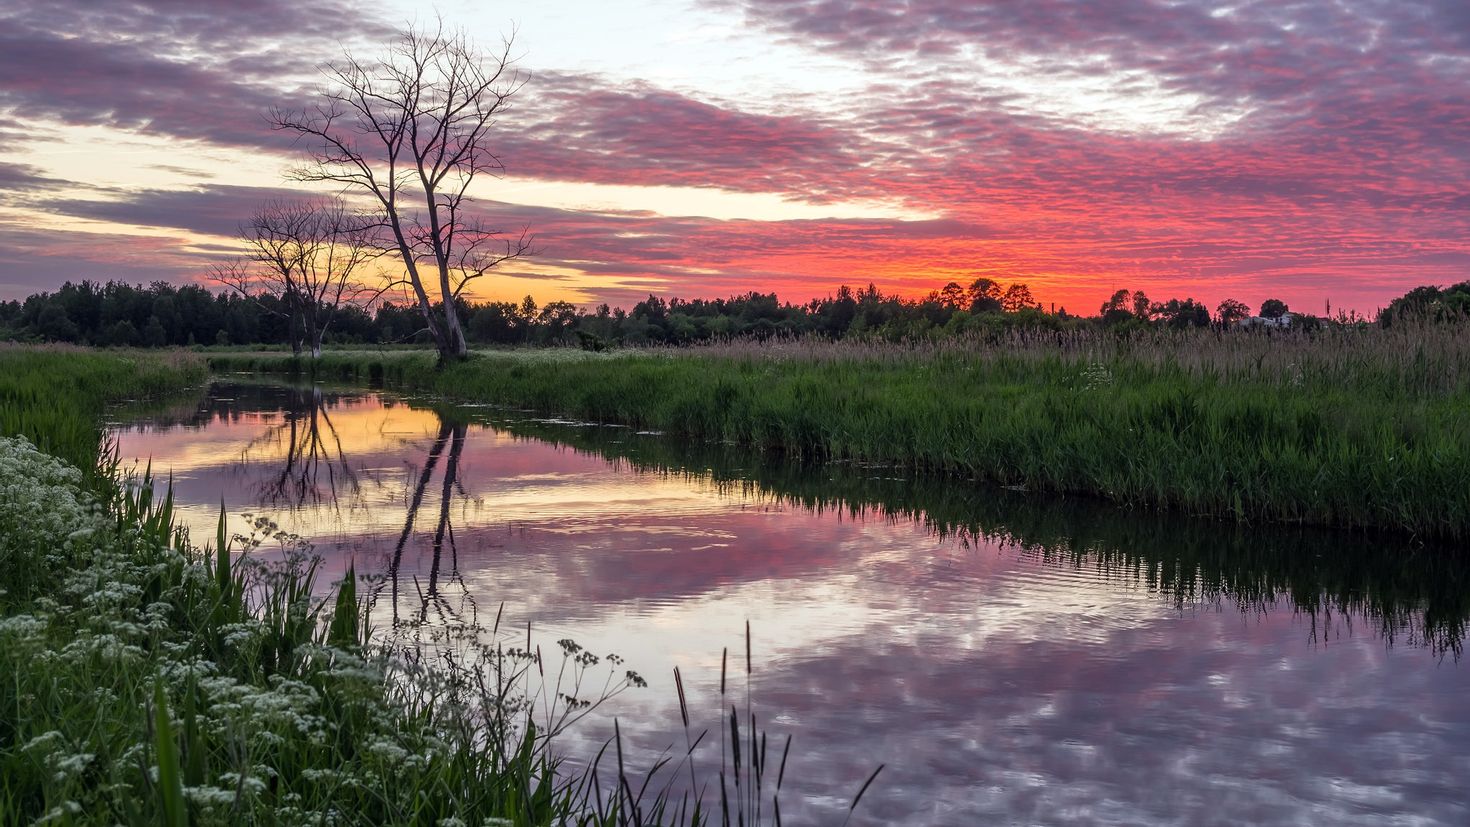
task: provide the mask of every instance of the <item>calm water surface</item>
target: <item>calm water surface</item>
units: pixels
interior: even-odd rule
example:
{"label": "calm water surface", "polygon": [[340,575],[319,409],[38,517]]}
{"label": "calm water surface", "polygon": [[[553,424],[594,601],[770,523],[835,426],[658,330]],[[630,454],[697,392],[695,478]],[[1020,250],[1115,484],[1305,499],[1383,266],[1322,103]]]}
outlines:
{"label": "calm water surface", "polygon": [[910,479],[893,470],[836,465],[806,468],[715,446],[683,445],[632,430],[550,422],[491,408],[445,408],[373,393],[217,383],[202,402],[115,427],[122,455],[172,474],[183,521],[210,538],[223,497],[235,530],[246,531],[245,513],[266,515],[314,542],[329,583],[353,560],[360,573],[390,574],[378,593],[376,625],[493,615],[503,601],[507,624],[530,623],[543,646],[569,636],[597,652],[617,651],[652,684],[619,697],[579,728],[570,751],[593,749],[616,715],[641,765],[683,740],[671,672],[681,666],[699,727],[718,727],[721,649],[743,668],[744,621],[754,629],[754,710],[773,737],[794,736],[781,808],[790,823],[839,823],[853,794],[877,764],[887,764],[852,823],[1469,824],[1470,674],[1458,655],[1470,598],[1470,576],[1455,556],[1405,543],[1274,528],[1253,531],[967,485]]}

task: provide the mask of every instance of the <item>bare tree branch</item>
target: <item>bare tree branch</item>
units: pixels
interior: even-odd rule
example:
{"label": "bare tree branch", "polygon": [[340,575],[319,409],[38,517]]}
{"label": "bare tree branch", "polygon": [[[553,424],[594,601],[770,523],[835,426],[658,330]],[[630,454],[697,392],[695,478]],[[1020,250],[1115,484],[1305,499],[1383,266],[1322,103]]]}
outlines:
{"label": "bare tree branch", "polygon": [[515,66],[513,33],[495,53],[480,52],[463,32],[447,32],[441,20],[434,29],[402,31],[381,60],[369,64],[350,54],[322,68],[327,81],[318,105],[303,111],[274,110],[268,115],[275,129],[295,134],[309,155],[309,163],[290,172],[296,180],[334,183],[368,196],[375,205],[374,232],[363,235],[365,245],[401,260],[405,275],[391,280],[382,289],[404,286],[412,292],[442,358],[460,358],[468,352],[456,302],[469,284],[502,263],[532,253],[530,235],[508,236],[471,217],[471,186],[480,176],[499,177],[505,168],[490,146],[497,121],[528,77]]}
{"label": "bare tree branch", "polygon": [[382,292],[359,280],[364,266],[382,254],[374,239],[376,223],[372,216],[350,211],[340,199],[267,203],[240,228],[248,249],[245,258],[214,266],[209,278],[267,308],[264,298],[275,299],[273,313],[287,318],[290,336],[296,354],[309,345],[314,357],[320,355],[322,342],[339,308],[345,305],[366,306]]}

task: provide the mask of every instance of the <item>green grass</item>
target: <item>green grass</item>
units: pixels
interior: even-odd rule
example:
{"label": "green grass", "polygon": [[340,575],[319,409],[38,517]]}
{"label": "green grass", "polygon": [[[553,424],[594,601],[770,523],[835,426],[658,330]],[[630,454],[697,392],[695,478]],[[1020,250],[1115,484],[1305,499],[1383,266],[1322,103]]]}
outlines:
{"label": "green grass", "polygon": [[[806,457],[886,463],[1039,491],[1082,493],[1125,503],[1243,521],[1276,521],[1391,530],[1452,539],[1470,538],[1470,338],[1461,327],[1399,327],[1284,335],[1148,332],[1121,338],[1108,333],[1020,334],[997,343],[944,342],[912,346],[847,343],[734,344],[715,347],[592,354],[575,351],[495,351],[437,371],[429,353],[354,351],[327,353],[315,367],[318,375],[386,385],[456,400],[488,402]],[[301,373],[305,363],[267,354],[220,354],[210,358],[216,369]]]}

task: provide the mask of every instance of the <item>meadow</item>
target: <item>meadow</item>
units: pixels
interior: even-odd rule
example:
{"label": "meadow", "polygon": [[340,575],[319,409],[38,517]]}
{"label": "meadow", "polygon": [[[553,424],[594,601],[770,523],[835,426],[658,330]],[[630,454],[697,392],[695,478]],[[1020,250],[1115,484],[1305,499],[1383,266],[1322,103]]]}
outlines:
{"label": "meadow", "polygon": [[480,402],[650,430],[802,458],[899,466],[1033,492],[1083,494],[1127,505],[1247,522],[1278,522],[1397,531],[1428,538],[1463,539],[1470,535],[1470,341],[1461,325],[1404,324],[1386,328],[1344,325],[1307,333],[1153,329],[1120,334],[1104,330],[1018,331],[996,337],[901,344],[852,341],[744,341],[689,348],[625,349],[600,354],[567,349],[480,352],[468,361],[437,368],[430,353],[407,351],[336,351],[311,364],[278,354],[218,353],[209,358],[214,368],[339,378],[456,400]]}
{"label": "meadow", "polygon": [[89,349],[60,345],[41,347],[0,344],[0,436],[22,436],[42,451],[61,458],[84,471],[93,480],[103,443],[102,417],[107,404],[133,399],[153,397],[204,383],[209,371],[203,359],[197,355],[180,352],[113,352],[103,355]]}

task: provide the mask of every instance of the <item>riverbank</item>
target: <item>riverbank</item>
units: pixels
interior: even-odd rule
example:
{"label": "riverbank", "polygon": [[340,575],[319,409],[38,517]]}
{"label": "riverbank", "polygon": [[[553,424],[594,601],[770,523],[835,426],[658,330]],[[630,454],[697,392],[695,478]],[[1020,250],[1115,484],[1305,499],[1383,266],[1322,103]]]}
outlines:
{"label": "riverbank", "polygon": [[[1126,504],[1250,522],[1282,522],[1390,530],[1446,539],[1470,538],[1470,338],[1453,326],[1330,329],[1309,335],[1155,331],[1124,338],[1108,333],[1018,335],[985,345],[956,341],[909,346],[860,343],[741,343],[701,348],[588,353],[574,350],[491,351],[439,370],[428,352],[330,351],[314,366],[318,376],[374,383],[459,401],[491,403],[805,457],[898,465],[1032,491],[1080,493]],[[300,375],[313,367],[282,354],[211,354],[213,368]]]}
{"label": "riverbank", "polygon": [[198,544],[172,527],[171,500],[146,476],[125,481],[100,445],[100,418],[107,403],[196,384],[205,377],[204,363],[188,355],[143,355],[63,349],[3,348],[0,352],[0,654],[0,805],[0,823],[141,824],[488,824],[617,823],[625,798],[589,789],[589,776],[559,777],[546,735],[524,725],[518,678],[535,672],[540,652],[486,646],[475,628],[456,644],[464,669],[442,671],[427,657],[372,641],[351,573],[326,599],[313,592],[314,561],[300,543],[259,520],[252,538],[226,538],[223,519],[212,544]]}
{"label": "riverbank", "polygon": [[1183,516],[1176,513],[1119,508],[1094,498],[1038,496],[974,485],[957,485],[943,476],[901,472],[854,463],[801,463],[775,455],[761,456],[729,444],[676,442],[653,438],[630,438],[626,428],[569,426],[477,408],[440,407],[438,415],[485,423],[515,436],[559,445],[658,477],[708,479],[719,489],[758,494],[783,508],[923,525],[937,537],[953,537],[976,546],[995,542],[1077,570],[1102,572],[1172,599],[1181,610],[1195,601],[1230,605],[1248,614],[1289,594],[1294,614],[1327,620],[1339,613],[1361,617],[1387,641],[1404,641],[1459,658],[1470,622],[1470,575],[1458,544],[1419,543],[1392,533],[1352,533],[1308,526],[1274,525],[1267,528]]}
{"label": "riverbank", "polygon": [[42,451],[78,467],[93,482],[102,444],[102,416],[107,405],[132,399],[150,398],[204,384],[209,370],[202,356],[188,352],[101,351],[69,346],[25,346],[0,344],[0,436],[23,436]]}

